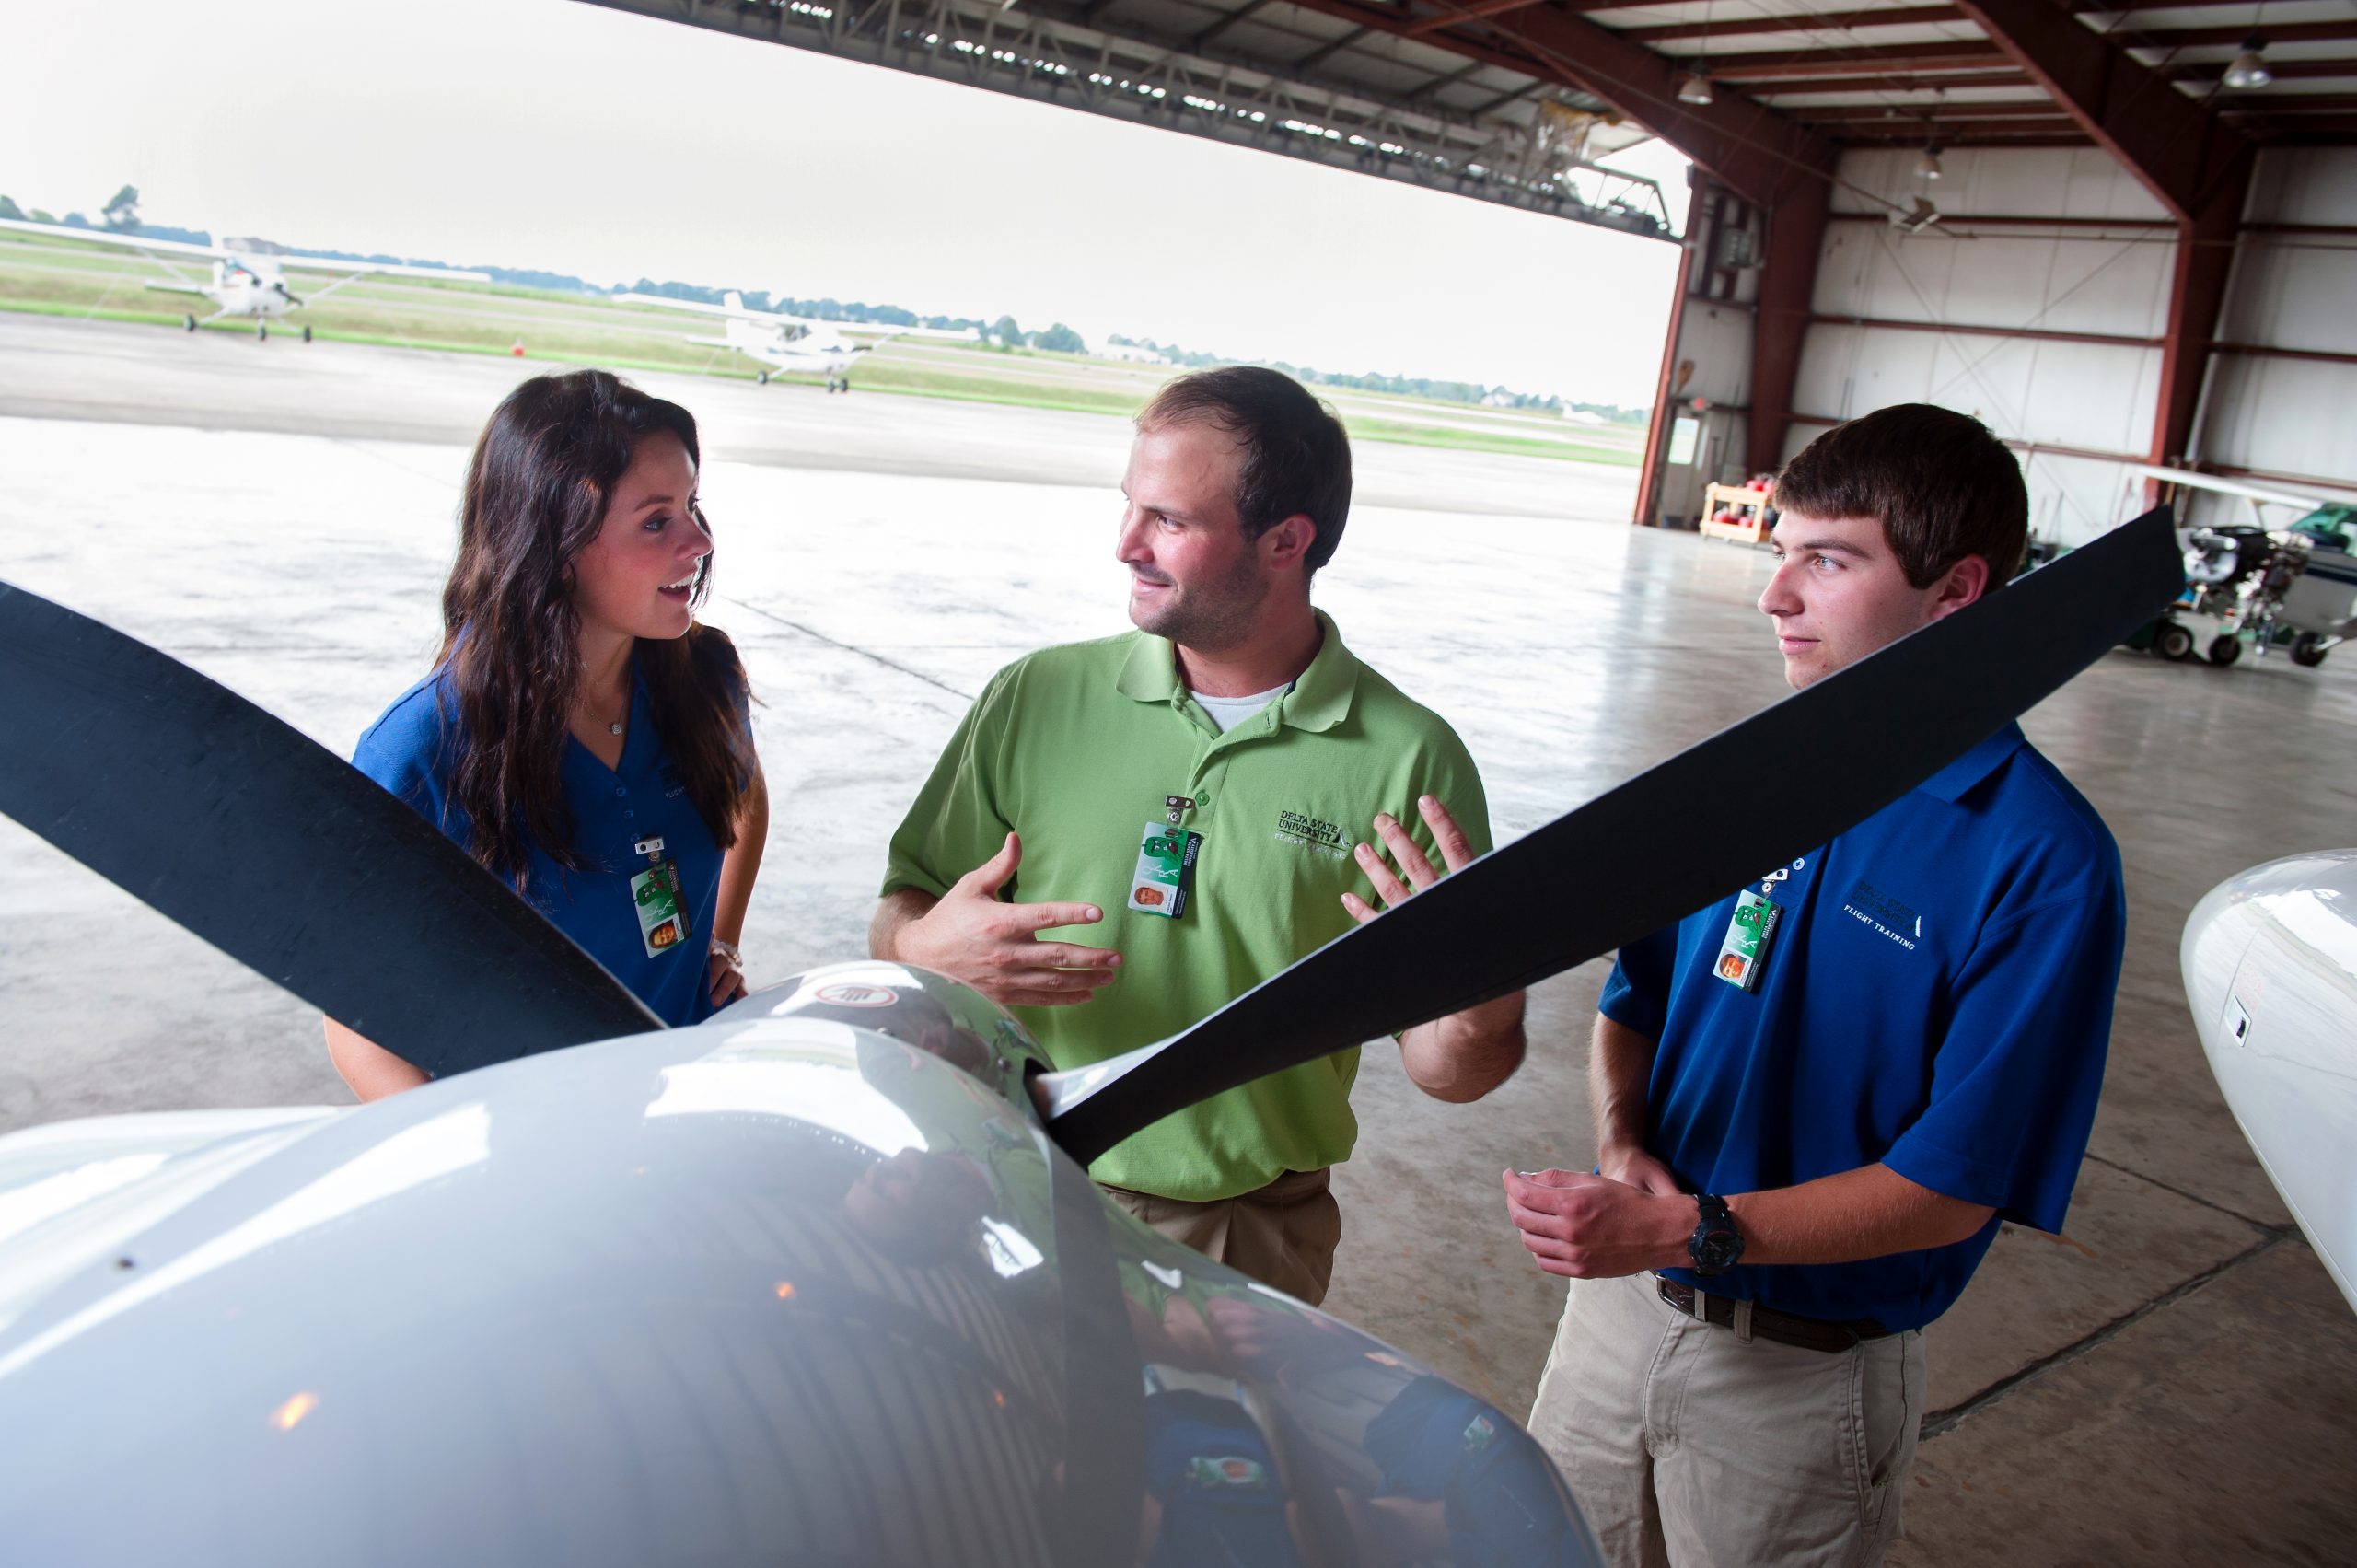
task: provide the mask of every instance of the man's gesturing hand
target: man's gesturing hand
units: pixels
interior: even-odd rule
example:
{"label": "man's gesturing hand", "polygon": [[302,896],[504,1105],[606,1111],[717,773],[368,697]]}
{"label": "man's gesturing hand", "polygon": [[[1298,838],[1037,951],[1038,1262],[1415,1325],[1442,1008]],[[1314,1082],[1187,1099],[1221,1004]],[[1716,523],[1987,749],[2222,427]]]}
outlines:
{"label": "man's gesturing hand", "polygon": [[[1400,1037],[1404,1065],[1412,1082],[1434,1098],[1458,1104],[1481,1098],[1511,1075],[1523,1059],[1526,1042],[1521,1025],[1526,997],[1519,990],[1413,1028]],[[1375,831],[1399,865],[1397,874],[1379,851],[1364,842],[1355,847],[1356,861],[1369,880],[1375,901],[1351,891],[1340,895],[1344,910],[1362,926],[1435,884],[1441,877],[1401,823],[1387,813],[1374,819]],[[1477,858],[1470,842],[1440,800],[1429,794],[1419,796],[1418,810],[1430,829],[1448,872],[1458,871]]]}
{"label": "man's gesturing hand", "polygon": [[1570,1278],[1613,1278],[1688,1263],[1687,1243],[1697,1225],[1697,1211],[1691,1197],[1646,1191],[1603,1176],[1551,1169],[1527,1176],[1508,1169],[1503,1177],[1509,1214],[1542,1271]]}
{"label": "man's gesturing hand", "polygon": [[1020,838],[1011,832],[998,854],[960,878],[924,915],[901,928],[895,940],[895,956],[909,963],[941,971],[975,988],[1003,1005],[1064,1005],[1088,1001],[1098,988],[1113,980],[1121,957],[1114,950],[1037,939],[1039,930],[1100,922],[1103,912],[1095,905],[1062,902],[1029,904],[1002,902],[997,896],[1020,864]]}
{"label": "man's gesturing hand", "polygon": [[[1371,921],[1385,909],[1398,906],[1414,892],[1432,887],[1441,877],[1402,824],[1386,813],[1374,819],[1374,830],[1398,863],[1400,874],[1395,874],[1379,851],[1363,842],[1354,848],[1356,861],[1368,877],[1376,900],[1374,904],[1356,893],[1346,892],[1341,896],[1345,910],[1362,925]],[[1419,797],[1419,811],[1431,829],[1447,871],[1457,871],[1476,858],[1469,840],[1438,799],[1428,794]]]}

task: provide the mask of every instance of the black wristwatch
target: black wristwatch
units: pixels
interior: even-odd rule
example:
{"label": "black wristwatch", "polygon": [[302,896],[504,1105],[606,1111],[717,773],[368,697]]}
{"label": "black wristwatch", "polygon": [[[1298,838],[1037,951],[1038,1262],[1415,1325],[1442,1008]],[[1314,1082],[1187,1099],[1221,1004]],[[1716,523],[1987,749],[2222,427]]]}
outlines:
{"label": "black wristwatch", "polygon": [[1724,1199],[1711,1194],[1696,1194],[1700,1221],[1688,1244],[1695,1272],[1707,1276],[1722,1274],[1736,1265],[1744,1250],[1744,1240]]}

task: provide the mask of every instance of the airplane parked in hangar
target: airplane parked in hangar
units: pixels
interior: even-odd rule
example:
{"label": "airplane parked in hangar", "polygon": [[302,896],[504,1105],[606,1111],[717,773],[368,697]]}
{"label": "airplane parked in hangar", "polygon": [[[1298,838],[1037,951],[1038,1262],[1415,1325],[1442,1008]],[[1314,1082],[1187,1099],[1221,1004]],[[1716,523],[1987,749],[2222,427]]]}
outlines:
{"label": "airplane parked in hangar", "polygon": [[967,343],[980,341],[976,331],[827,321],[748,308],[739,293],[731,291],[722,306],[635,292],[614,296],[618,302],[680,310],[724,318],[726,324],[722,337],[691,336],[683,341],[729,348],[762,365],[757,382],[766,385],[773,374],[804,373],[822,375],[828,393],[849,392],[852,363],[884,341],[898,337],[923,337]]}
{"label": "airplane parked in hangar", "polygon": [[[1120,1139],[1222,1090],[1533,983],[1637,938],[1881,809],[2096,661],[2175,593],[2182,577],[2166,512],[2155,511],[1820,681],[1456,872],[1164,1041],[1077,1071],[1053,1072],[1016,1020],[956,981],[877,961],[812,971],[674,1031],[455,843],[346,762],[195,671],[88,619],[0,583],[0,725],[48,743],[0,750],[0,813],[434,1076],[424,1087],[365,1106],[97,1118],[0,1137],[0,1431],[40,1434],[0,1469],[0,1537],[27,1562],[313,1562],[325,1559],[865,1563],[1416,1562],[1585,1568],[1599,1555],[1560,1476],[1508,1415],[1354,1330],[1152,1232],[1099,1193],[1086,1167]],[[1719,813],[1724,781],[1774,764],[1787,796],[1775,813]]]}
{"label": "airplane parked in hangar", "polygon": [[[135,250],[171,272],[175,282],[147,281],[149,290],[203,296],[214,306],[212,312],[201,318],[192,312],[183,317],[187,331],[226,317],[253,320],[258,339],[267,340],[270,324],[362,276],[380,275],[482,283],[491,281],[489,274],[477,271],[340,260],[284,252],[257,245],[207,246],[141,237],[135,233],[0,219],[0,229]],[[295,294],[284,273],[288,270],[344,274],[336,281],[304,296]],[[171,263],[172,257],[202,258],[212,261],[210,282],[194,280]],[[304,342],[311,341],[312,330],[306,324],[300,331]]]}

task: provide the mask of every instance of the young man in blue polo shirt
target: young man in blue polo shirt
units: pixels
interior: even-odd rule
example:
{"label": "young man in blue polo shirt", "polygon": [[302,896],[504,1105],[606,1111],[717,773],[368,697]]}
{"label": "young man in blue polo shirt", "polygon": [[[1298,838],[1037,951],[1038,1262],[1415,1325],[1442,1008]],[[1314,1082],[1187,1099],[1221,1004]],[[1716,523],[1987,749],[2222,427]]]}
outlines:
{"label": "young man in blue polo shirt", "polygon": [[[1616,1563],[1874,1563],[1896,1534],[1926,1387],[1921,1330],[1955,1301],[2004,1220],[2058,1231],[2084,1149],[2101,1081],[2125,929],[2119,864],[2113,838],[2089,805],[2011,724],[1904,799],[1722,901],[1624,949],[1600,999],[1590,1063],[1599,1173],[1504,1174],[1509,1213],[1540,1267],[1573,1283],[1530,1420]],[[1799,689],[2001,587],[2023,556],[2027,503],[2016,461],[1976,420],[1928,405],[1899,405],[1836,427],[1794,459],[1778,481],[1777,567],[1759,607],[1773,620],[1789,684]]]}

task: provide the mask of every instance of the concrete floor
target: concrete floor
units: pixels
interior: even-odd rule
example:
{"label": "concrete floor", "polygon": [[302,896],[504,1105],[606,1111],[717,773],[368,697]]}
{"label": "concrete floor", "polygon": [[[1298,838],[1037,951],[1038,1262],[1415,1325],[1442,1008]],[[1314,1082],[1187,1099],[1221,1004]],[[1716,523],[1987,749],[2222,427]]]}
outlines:
{"label": "concrete floor", "polygon": [[[1932,1331],[1932,1416],[1896,1562],[2345,1562],[2357,1523],[2357,1323],[2296,1234],[2216,1097],[2184,1012],[2175,941],[2194,899],[2235,869],[2297,849],[2357,842],[2350,758],[2357,656],[2302,671],[2277,658],[2219,672],[2116,653],[2029,716],[2026,728],[2107,814],[2128,862],[2131,937],[2104,1102],[2064,1237],[2007,1229],[1962,1303]],[[526,365],[0,317],[0,576],[106,619],[208,671],[339,751],[424,664],[467,436]],[[970,695],[1001,662],[1040,644],[1119,629],[1121,587],[1109,551],[1124,427],[1106,418],[647,377],[706,421],[708,503],[722,534],[713,619],[737,636],[764,706],[756,716],[777,817],[746,942],[757,981],[859,951],[885,838]],[[1456,723],[1483,768],[1501,839],[1521,832],[1782,694],[1776,660],[1752,604],[1768,571],[1763,553],[1626,528],[1628,471],[1368,444],[1359,449],[1361,505],[1318,594],[1358,652]],[[0,1131],[70,1116],[176,1107],[341,1101],[309,1011],[0,821]],[[1329,1305],[1512,1410],[1527,1404],[1562,1292],[1526,1262],[1495,1193],[1499,1169],[1589,1158],[1583,1045],[1602,965],[1539,988],[1530,1065],[1487,1103],[1446,1108],[1414,1094],[1387,1050],[1369,1051],[1361,1081],[1362,1151],[1338,1178],[1348,1227]]]}

